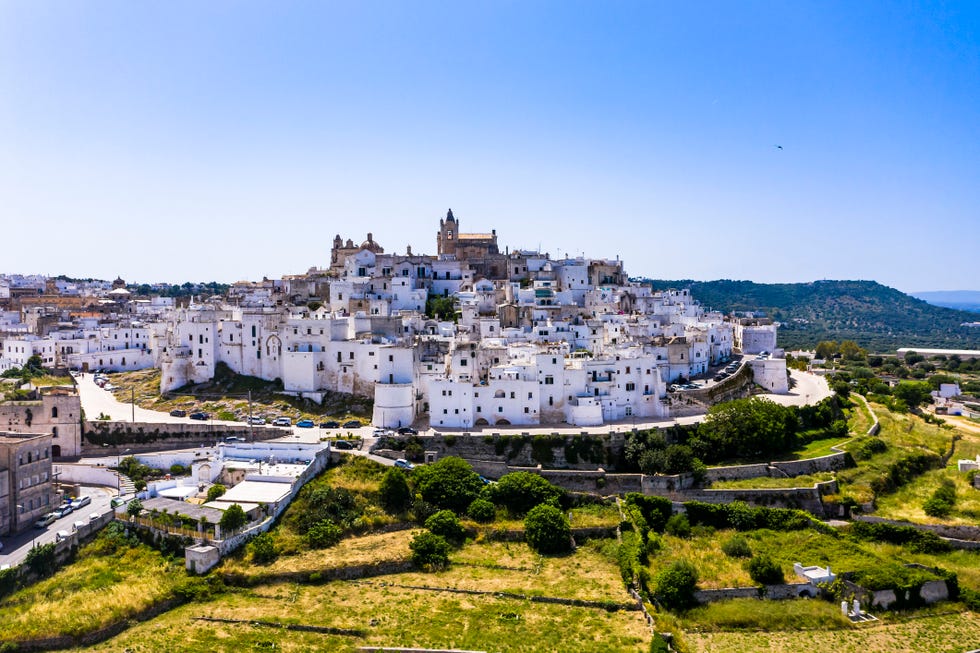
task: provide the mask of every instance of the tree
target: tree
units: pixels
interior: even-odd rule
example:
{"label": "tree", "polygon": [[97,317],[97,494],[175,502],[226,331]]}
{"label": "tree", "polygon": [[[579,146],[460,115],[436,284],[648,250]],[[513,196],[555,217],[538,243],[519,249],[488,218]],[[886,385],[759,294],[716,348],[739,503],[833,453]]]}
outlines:
{"label": "tree", "polygon": [[560,509],[552,505],[545,503],[536,506],[529,511],[524,521],[526,539],[531,548],[541,553],[561,553],[570,550],[571,544],[571,534],[570,525],[567,518]]}
{"label": "tree", "polygon": [[793,409],[765,399],[753,398],[735,400],[715,405],[710,408],[704,421],[697,427],[696,436],[689,441],[690,448],[704,463],[735,457],[753,457],[787,450],[795,444],[799,421],[797,414]]}
{"label": "tree", "polygon": [[916,381],[900,381],[892,390],[892,395],[900,399],[904,400],[911,410],[919,405],[931,402],[931,392],[932,388],[928,382]]}
{"label": "tree", "polygon": [[225,486],[219,483],[220,484],[215,484],[210,487],[207,492],[207,501],[210,502],[215,500],[226,493],[226,488]]}
{"label": "tree", "polygon": [[473,501],[467,509],[467,515],[479,523],[488,523],[493,522],[496,516],[496,509],[493,503],[487,500],[481,498]]}
{"label": "tree", "polygon": [[770,585],[779,584],[784,582],[784,574],[780,565],[773,560],[768,555],[763,554],[753,557],[747,564],[747,569],[752,580],[762,585]]}
{"label": "tree", "polygon": [[424,500],[440,508],[452,510],[461,514],[479,494],[483,484],[478,475],[466,461],[457,457],[446,457],[430,465],[419,466],[413,472],[416,489]]}
{"label": "tree", "polygon": [[838,353],[838,344],[834,341],[820,341],[815,348],[815,357],[818,359],[828,360]]}
{"label": "tree", "polygon": [[316,549],[326,548],[337,544],[341,539],[343,532],[341,528],[328,519],[319,521],[310,528],[306,535],[307,541],[310,547]]}
{"label": "tree", "polygon": [[219,524],[223,532],[232,532],[244,526],[247,522],[247,516],[239,504],[234,504],[224,511],[224,513],[219,520]]}
{"label": "tree", "polygon": [[466,536],[466,532],[455,513],[450,510],[441,510],[430,516],[425,522],[425,527],[431,532],[444,538],[449,542],[460,543],[464,541]]}
{"label": "tree", "polygon": [[561,489],[553,485],[544,478],[536,474],[528,472],[511,472],[500,478],[498,482],[490,487],[489,494],[494,502],[505,507],[515,515],[523,515],[539,504],[546,503],[557,504],[563,493]]}
{"label": "tree", "polygon": [[412,552],[412,562],[417,566],[429,570],[442,568],[448,565],[449,559],[450,546],[444,538],[429,531],[424,531],[415,535],[409,545]]}
{"label": "tree", "polygon": [[136,517],[143,511],[143,506],[140,500],[134,497],[127,505],[126,513],[131,517]]}
{"label": "tree", "polygon": [[252,561],[258,564],[266,564],[272,562],[278,556],[278,552],[273,536],[266,532],[257,536],[250,542],[249,547],[251,549]]}
{"label": "tree", "polygon": [[867,352],[853,341],[851,340],[845,340],[840,343],[839,352],[844,359],[851,361],[863,360],[867,357]]}
{"label": "tree", "polygon": [[404,512],[409,506],[411,499],[411,493],[404,473],[400,468],[391,467],[386,472],[380,484],[379,493],[379,500],[382,506],[387,512],[395,514]]}
{"label": "tree", "polygon": [[673,610],[684,610],[693,607],[697,604],[694,593],[697,587],[698,577],[697,571],[693,565],[686,561],[676,561],[656,575],[654,592],[660,602],[665,608]]}

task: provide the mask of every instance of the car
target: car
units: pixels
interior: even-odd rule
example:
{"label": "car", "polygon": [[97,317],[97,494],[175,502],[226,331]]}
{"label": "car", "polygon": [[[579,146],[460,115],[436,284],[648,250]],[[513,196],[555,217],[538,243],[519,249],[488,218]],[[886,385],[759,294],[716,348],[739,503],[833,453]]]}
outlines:
{"label": "car", "polygon": [[206,421],[210,419],[210,414],[203,412],[194,412],[189,415],[189,419],[201,421]]}
{"label": "car", "polygon": [[53,511],[54,512],[58,513],[59,518],[67,515],[74,511],[71,503],[67,503],[60,506]]}
{"label": "car", "polygon": [[117,387],[112,384],[107,382],[102,386],[104,390],[110,391],[116,389],[116,388]]}
{"label": "car", "polygon": [[343,428],[360,428],[362,425],[360,421],[356,420],[349,420],[343,424]]}
{"label": "car", "polygon": [[278,417],[271,423],[275,426],[291,426],[292,424],[291,419],[287,417]]}
{"label": "car", "polygon": [[91,503],[91,496],[82,496],[73,500],[71,503],[73,510],[77,510]]}
{"label": "car", "polygon": [[170,416],[179,417],[185,417],[186,415],[186,411],[181,409],[174,409],[169,412]]}
{"label": "car", "polygon": [[340,423],[336,421],[327,421],[319,424],[319,427],[325,429],[335,429],[340,427]]}
{"label": "car", "polygon": [[89,518],[89,522],[91,523],[99,521],[101,519],[101,515],[98,513],[92,512],[94,513],[90,513]]}
{"label": "car", "polygon": [[401,435],[418,435],[418,431],[411,427],[406,426],[398,429],[397,432]]}
{"label": "car", "polygon": [[267,422],[265,418],[261,417],[248,417],[248,423],[252,425],[265,425]]}
{"label": "car", "polygon": [[399,458],[394,461],[394,466],[404,469],[408,470],[412,470],[416,466],[405,459]]}
{"label": "car", "polygon": [[350,442],[346,440],[338,440],[331,443],[332,448],[340,450],[354,450],[354,445]]}
{"label": "car", "polygon": [[307,419],[303,419],[296,422],[296,426],[300,428],[313,428],[315,425],[313,420]]}
{"label": "car", "polygon": [[59,542],[67,539],[71,537],[71,533],[65,530],[58,530],[56,534],[56,541]]}
{"label": "car", "polygon": [[721,381],[725,378],[727,377],[720,373],[718,374],[717,374],[713,377],[713,381],[717,382]]}
{"label": "car", "polygon": [[46,528],[60,517],[59,513],[53,512],[49,512],[42,517],[35,523],[35,527],[41,529]]}
{"label": "car", "polygon": [[232,436],[227,436],[224,440],[230,443],[243,442],[247,441],[242,437]]}
{"label": "car", "polygon": [[373,437],[383,437],[391,434],[392,432],[390,430],[382,428],[375,428],[372,433]]}

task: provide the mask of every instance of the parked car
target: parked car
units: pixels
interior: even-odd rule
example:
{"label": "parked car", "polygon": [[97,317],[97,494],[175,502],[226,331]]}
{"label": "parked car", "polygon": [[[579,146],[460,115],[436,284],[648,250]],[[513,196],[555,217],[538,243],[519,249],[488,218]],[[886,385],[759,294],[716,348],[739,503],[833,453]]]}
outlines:
{"label": "parked car", "polygon": [[303,419],[296,422],[296,426],[300,428],[313,428],[315,424],[312,420],[308,419]]}
{"label": "parked car", "polygon": [[408,470],[412,470],[416,466],[405,459],[399,458],[394,461],[394,466],[404,469]]}
{"label": "parked car", "polygon": [[340,427],[340,423],[336,421],[328,421],[320,423],[319,427],[326,429],[335,429]]}
{"label": "parked car", "polygon": [[64,530],[58,530],[56,533],[56,541],[59,542],[67,539],[71,537],[71,532]]}
{"label": "parked car", "polygon": [[236,436],[228,436],[225,438],[225,442],[231,443],[242,442],[246,442],[245,438]]}
{"label": "parked car", "polygon": [[344,440],[338,440],[331,443],[332,448],[340,450],[353,450],[354,446],[351,442]]}
{"label": "parked car", "polygon": [[71,503],[63,504],[53,511],[53,512],[57,513],[59,518],[67,515],[74,511]]}
{"label": "parked car", "polygon": [[206,421],[210,419],[210,414],[203,412],[194,412],[189,415],[189,418],[193,420]]}
{"label": "parked car", "polygon": [[261,417],[252,417],[248,419],[248,423],[252,425],[265,425],[267,422],[265,418]]}
{"label": "parked car", "polygon": [[402,435],[417,435],[418,431],[412,427],[406,426],[398,429],[397,432]]}
{"label": "parked car", "polygon": [[186,411],[181,409],[174,409],[169,412],[170,416],[179,417],[185,417],[186,415]]}
{"label": "parked car", "polygon": [[287,426],[287,427],[292,425],[291,419],[287,417],[278,417],[271,423],[275,426]]}
{"label": "parked car", "polygon": [[391,430],[380,428],[376,428],[372,433],[374,437],[383,437],[392,434]]}
{"label": "parked car", "polygon": [[360,421],[356,420],[349,420],[343,424],[343,428],[360,428],[362,425]]}
{"label": "parked car", "polygon": [[35,523],[35,527],[40,529],[46,528],[60,517],[59,513],[53,512],[49,512],[42,517]]}
{"label": "parked car", "polygon": [[81,496],[72,501],[71,504],[73,510],[77,510],[91,503],[91,496]]}
{"label": "parked car", "polygon": [[99,513],[94,512],[89,514],[89,522],[91,523],[99,521],[101,517]]}

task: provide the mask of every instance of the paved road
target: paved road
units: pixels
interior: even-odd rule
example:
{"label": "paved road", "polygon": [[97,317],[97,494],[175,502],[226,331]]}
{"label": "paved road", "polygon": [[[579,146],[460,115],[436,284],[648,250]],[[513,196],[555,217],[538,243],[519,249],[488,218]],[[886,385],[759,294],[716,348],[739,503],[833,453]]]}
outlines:
{"label": "paved road", "polygon": [[72,532],[72,527],[75,521],[88,521],[90,514],[95,513],[103,514],[110,511],[110,502],[116,491],[107,488],[83,487],[81,493],[92,497],[92,502],[88,505],[57,520],[43,530],[33,527],[17,535],[2,538],[3,549],[0,553],[0,566],[7,565],[15,566],[24,560],[32,546],[46,544],[55,541],[57,532],[61,530]]}

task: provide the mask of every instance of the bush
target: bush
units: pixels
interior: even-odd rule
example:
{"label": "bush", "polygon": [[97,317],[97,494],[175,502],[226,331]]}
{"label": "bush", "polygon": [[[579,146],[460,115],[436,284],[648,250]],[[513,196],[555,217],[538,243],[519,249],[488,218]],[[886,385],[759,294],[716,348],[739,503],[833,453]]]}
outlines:
{"label": "bush", "polygon": [[550,504],[540,504],[530,510],[525,519],[525,536],[529,545],[535,550],[541,553],[561,553],[569,550],[571,534],[570,526],[567,518],[561,510]]}
{"label": "bush", "polygon": [[691,526],[687,516],[684,514],[675,514],[668,519],[665,528],[666,532],[677,537],[686,538],[691,536]]}
{"label": "bush", "polygon": [[482,523],[488,523],[493,522],[496,516],[496,509],[493,503],[484,499],[476,499],[470,505],[467,510],[467,514],[476,521]]}
{"label": "bush", "polygon": [[429,531],[425,531],[415,535],[409,545],[412,552],[412,562],[418,567],[429,570],[444,568],[449,564],[449,558],[450,546],[444,538]]}
{"label": "bush", "polygon": [[227,490],[225,486],[219,483],[220,484],[215,484],[210,487],[207,492],[207,501],[210,502],[215,500],[225,494]]}
{"label": "bush", "polygon": [[697,571],[693,565],[686,561],[677,561],[657,574],[655,581],[654,593],[662,606],[670,610],[686,610],[697,605],[694,594],[697,588],[698,576]]}
{"label": "bush", "polygon": [[171,475],[176,477],[183,476],[187,473],[187,469],[182,464],[176,463],[170,466],[170,471]]}
{"label": "bush", "polygon": [[30,549],[26,557],[25,562],[28,568],[35,574],[40,577],[47,576],[55,572],[56,566],[55,549],[56,547],[54,542],[34,547]]}
{"label": "bush", "polygon": [[456,543],[460,543],[465,540],[466,533],[455,513],[449,510],[443,510],[437,512],[428,518],[425,522],[425,527],[431,532],[442,537],[449,542]]}
{"label": "bush", "polygon": [[379,486],[379,501],[381,505],[387,512],[395,514],[404,512],[409,506],[411,499],[411,495],[405,474],[400,468],[392,467],[386,471]]}
{"label": "bush", "polygon": [[851,535],[864,540],[878,541],[901,545],[909,545],[911,550],[916,553],[944,553],[951,550],[950,544],[939,536],[932,532],[918,530],[910,526],[899,526],[882,523],[871,523],[856,521],[850,524],[848,528]]}
{"label": "bush", "polygon": [[219,521],[224,536],[244,526],[247,522],[247,516],[239,504],[234,504],[225,510]]}
{"label": "bush", "polygon": [[950,479],[942,479],[940,486],[936,489],[931,497],[925,501],[923,508],[926,514],[935,517],[946,517],[953,510],[956,500],[955,484]]}
{"label": "bush", "polygon": [[748,558],[752,556],[752,551],[746,538],[741,535],[734,535],[723,542],[721,546],[722,550],[728,557],[737,558]]}
{"label": "bush", "polygon": [[784,582],[784,575],[781,566],[766,555],[763,554],[750,559],[747,564],[747,569],[752,580],[762,585],[770,585],[779,584]]}
{"label": "bush", "polygon": [[523,515],[539,504],[548,503],[556,505],[563,494],[561,489],[553,485],[541,476],[528,472],[512,472],[501,477],[497,483],[491,486],[488,492],[494,502],[507,508],[515,515]]}
{"label": "bush", "polygon": [[413,476],[417,490],[424,500],[440,508],[452,510],[457,513],[462,513],[478,496],[484,485],[479,476],[466,461],[457,457],[446,457],[430,465],[420,466],[414,470]]}
{"label": "bush", "polygon": [[311,548],[318,549],[326,548],[333,546],[339,542],[343,534],[343,530],[337,525],[330,520],[322,520],[312,526],[306,534],[307,543]]}
{"label": "bush", "polygon": [[629,506],[634,506],[639,510],[649,529],[659,533],[664,531],[667,521],[672,516],[672,502],[665,497],[651,496],[635,493],[628,493],[625,497],[625,503]]}
{"label": "bush", "polygon": [[248,547],[251,553],[252,561],[257,564],[268,564],[275,560],[278,556],[278,551],[273,538],[268,532],[260,534],[249,543]]}

